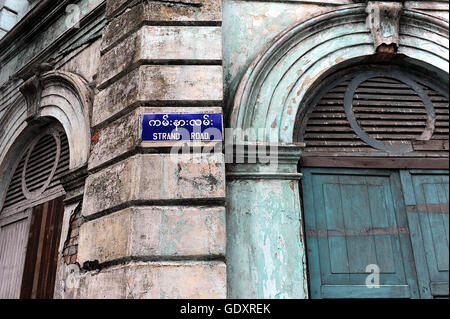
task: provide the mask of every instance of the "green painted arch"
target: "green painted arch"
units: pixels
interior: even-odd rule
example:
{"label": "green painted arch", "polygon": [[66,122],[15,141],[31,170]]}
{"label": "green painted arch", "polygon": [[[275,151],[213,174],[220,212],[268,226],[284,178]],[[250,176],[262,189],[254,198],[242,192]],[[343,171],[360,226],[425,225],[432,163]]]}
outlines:
{"label": "green painted arch", "polygon": [[[367,16],[365,4],[345,6],[290,27],[273,40],[253,62],[244,75],[236,92],[230,122],[231,127],[245,129],[259,129],[259,134],[255,136],[256,141],[267,142],[290,143],[294,142],[294,134],[297,114],[308,91],[316,81],[329,72],[353,61],[374,55],[375,50],[372,34],[366,24]],[[449,73],[449,53],[448,22],[421,12],[405,9],[401,18],[399,34],[399,53],[411,60],[430,65],[442,72]]]}

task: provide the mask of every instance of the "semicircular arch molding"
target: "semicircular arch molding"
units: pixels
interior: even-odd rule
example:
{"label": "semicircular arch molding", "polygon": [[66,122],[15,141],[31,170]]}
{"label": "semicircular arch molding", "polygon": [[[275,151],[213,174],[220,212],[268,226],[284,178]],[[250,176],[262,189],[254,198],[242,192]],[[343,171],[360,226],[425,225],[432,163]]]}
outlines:
{"label": "semicircular arch molding", "polygon": [[43,74],[34,76],[25,82],[20,88],[21,94],[7,107],[0,120],[0,175],[5,177],[0,182],[0,204],[5,195],[10,174],[14,170],[17,159],[22,154],[23,150],[34,137],[40,134],[42,127],[50,123],[52,119],[58,121],[62,126],[68,139],[70,157],[69,162],[69,170],[76,170],[87,165],[90,150],[91,136],[90,118],[91,120],[92,91],[87,82],[81,77],[71,72],[57,71],[50,71]]}
{"label": "semicircular arch molding", "polygon": [[57,71],[51,71],[41,75],[38,78],[34,77],[29,80],[21,87],[21,91],[24,95],[27,101],[27,121],[30,122],[48,117],[53,118],[61,123],[68,137],[70,152],[70,169],[73,170],[85,166],[88,160],[90,148],[90,140],[91,136],[90,129],[90,112],[92,101],[92,92],[88,84],[84,79],[77,75],[69,72]]}
{"label": "semicircular arch molding", "polygon": [[[366,7],[363,3],[342,7],[293,26],[282,33],[255,59],[246,72],[236,92],[230,122],[231,127],[245,129],[259,129],[255,139],[261,141],[284,143],[294,143],[295,126],[297,114],[308,91],[321,77],[342,65],[372,56],[376,53],[373,36],[366,22],[367,18]],[[417,11],[405,9],[400,20],[398,54],[409,60],[429,65],[442,72],[449,73],[448,59],[449,55],[448,22]]]}

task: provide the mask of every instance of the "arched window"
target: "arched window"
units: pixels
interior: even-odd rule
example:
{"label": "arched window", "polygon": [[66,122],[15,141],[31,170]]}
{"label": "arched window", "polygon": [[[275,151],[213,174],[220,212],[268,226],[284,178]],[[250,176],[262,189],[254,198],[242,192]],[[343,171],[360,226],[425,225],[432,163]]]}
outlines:
{"label": "arched window", "polygon": [[303,174],[302,189],[311,297],[318,298],[428,298],[448,297],[449,267],[449,196],[448,160],[449,156],[449,98],[446,83],[436,75],[419,69],[403,68],[393,65],[361,65],[329,75],[317,86],[298,114],[297,140],[307,142],[300,168]]}
{"label": "arched window", "polygon": [[11,177],[0,215],[0,283],[0,298],[52,298],[55,280],[57,260],[57,255],[64,211],[63,200],[65,193],[60,181],[61,176],[69,171],[69,146],[66,134],[60,124],[51,124],[30,142],[18,159],[14,172]]}

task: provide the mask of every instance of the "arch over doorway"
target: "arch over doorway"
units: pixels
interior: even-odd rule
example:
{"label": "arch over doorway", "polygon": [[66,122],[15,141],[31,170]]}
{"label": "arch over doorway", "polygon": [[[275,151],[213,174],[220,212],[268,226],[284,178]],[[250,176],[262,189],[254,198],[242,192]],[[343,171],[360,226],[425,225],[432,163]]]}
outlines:
{"label": "arch over doorway", "polygon": [[29,140],[17,161],[12,176],[9,181],[5,199],[0,214],[0,276],[2,284],[0,294],[1,298],[52,298],[54,289],[58,253],[64,210],[63,200],[65,192],[60,180],[69,170],[69,148],[66,134],[58,122],[52,121],[47,126],[42,128],[40,134]]}
{"label": "arch over doorway", "polygon": [[[277,156],[279,165],[272,168],[261,162],[249,162],[229,165],[227,175],[228,212],[227,227],[228,295],[232,298],[307,298],[309,294],[306,258],[305,235],[302,226],[298,164],[305,145],[297,142],[298,118],[308,98],[325,78],[335,72],[361,63],[378,62],[385,57],[378,56],[373,35],[367,23],[366,4],[356,4],[342,7],[293,26],[282,33],[265,48],[249,67],[236,91],[230,118],[231,127],[245,130],[251,128],[260,130],[254,132],[254,140],[245,141],[259,145],[274,144],[278,146]],[[417,11],[404,9],[400,19],[397,55],[389,56],[393,64],[416,66],[424,68],[436,78],[445,79],[448,72],[449,41],[448,36],[448,22]],[[244,148],[244,154],[237,154],[246,159],[252,153]]]}
{"label": "arch over doorway", "polygon": [[[300,166],[303,176],[301,193],[304,211],[306,245],[308,253],[308,271],[311,297],[316,298],[426,298],[448,297],[448,192],[449,108],[448,85],[427,77],[427,73],[391,65],[370,64],[351,67],[330,75],[310,97],[298,116],[297,139],[306,142]],[[376,271],[376,289],[367,289],[367,270]]]}
{"label": "arch over doorway", "polygon": [[[329,72],[358,62],[375,54],[376,50],[371,32],[366,23],[367,16],[365,3],[342,7],[293,26],[282,33],[255,59],[246,72],[236,92],[230,120],[231,128],[265,128],[264,135],[256,137],[258,141],[289,143],[294,141],[294,126],[297,114],[309,89]],[[400,19],[398,56],[402,56],[407,63],[425,65],[436,73],[449,73],[449,53],[448,22],[417,11],[405,9]]]}

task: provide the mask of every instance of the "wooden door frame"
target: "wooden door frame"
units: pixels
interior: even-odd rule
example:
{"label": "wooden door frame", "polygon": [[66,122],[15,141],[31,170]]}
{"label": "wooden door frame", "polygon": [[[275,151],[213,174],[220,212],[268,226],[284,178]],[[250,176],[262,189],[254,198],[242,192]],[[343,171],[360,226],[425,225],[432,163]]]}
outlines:
{"label": "wooden door frame", "polygon": [[307,156],[300,159],[299,170],[306,167],[329,168],[340,168],[383,169],[425,169],[438,170],[442,169],[447,170],[449,169],[449,158],[402,157],[404,158],[392,157],[327,157]]}
{"label": "wooden door frame", "polygon": [[64,211],[64,205],[63,201],[65,196],[61,196],[51,200],[32,208],[31,220],[30,222],[26,252],[25,264],[22,277],[20,299],[52,299],[54,293],[57,268],[58,252],[58,248],[60,243]]}

